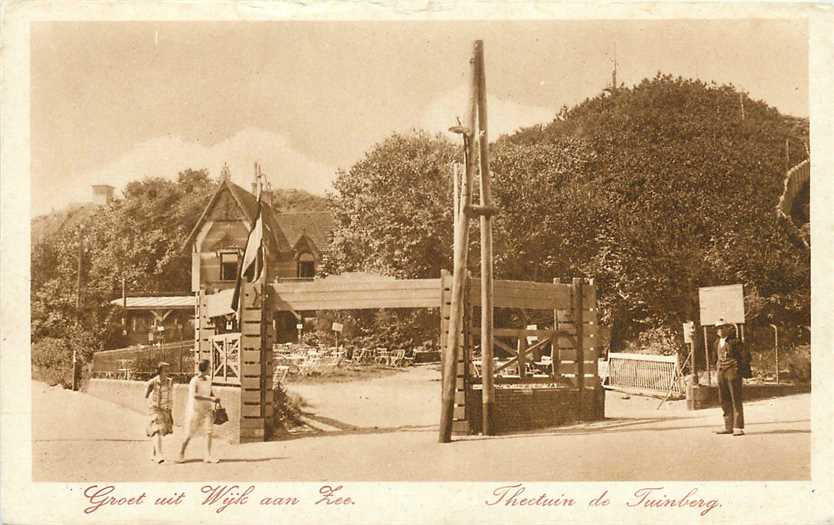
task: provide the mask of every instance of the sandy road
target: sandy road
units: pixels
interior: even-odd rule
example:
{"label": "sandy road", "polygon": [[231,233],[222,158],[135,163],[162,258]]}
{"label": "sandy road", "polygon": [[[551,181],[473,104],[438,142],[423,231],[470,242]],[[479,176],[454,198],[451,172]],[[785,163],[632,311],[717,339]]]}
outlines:
{"label": "sandy road", "polygon": [[[309,400],[313,418],[329,431],[297,439],[240,445],[217,444],[221,464],[203,464],[200,442],[192,444],[188,463],[155,465],[148,460],[149,445],[143,434],[144,416],[84,394],[33,384],[33,479],[40,481],[181,481],[232,480],[275,481],[374,480],[528,480],[532,481],[671,480],[802,480],[810,477],[810,395],[805,394],[746,403],[747,435],[739,438],[711,434],[721,424],[720,409],[687,412],[682,402],[671,402],[656,410],[658,400],[633,396],[627,400],[619,393],[608,392],[605,421],[493,438],[467,437],[447,446],[436,443],[439,399],[438,372],[426,367],[417,367],[398,374],[356,383],[290,386]],[[166,455],[172,459],[183,432],[177,427],[174,435],[165,438]]]}

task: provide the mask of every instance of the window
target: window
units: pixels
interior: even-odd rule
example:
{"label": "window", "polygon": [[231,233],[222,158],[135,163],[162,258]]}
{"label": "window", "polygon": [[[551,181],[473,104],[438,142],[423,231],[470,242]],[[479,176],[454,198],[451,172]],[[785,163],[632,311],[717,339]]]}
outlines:
{"label": "window", "polygon": [[298,257],[297,277],[301,279],[313,279],[315,276],[315,261],[314,256],[310,253],[301,253]]}
{"label": "window", "polygon": [[232,281],[236,280],[238,271],[239,257],[238,251],[230,252],[219,252],[220,264],[220,281]]}

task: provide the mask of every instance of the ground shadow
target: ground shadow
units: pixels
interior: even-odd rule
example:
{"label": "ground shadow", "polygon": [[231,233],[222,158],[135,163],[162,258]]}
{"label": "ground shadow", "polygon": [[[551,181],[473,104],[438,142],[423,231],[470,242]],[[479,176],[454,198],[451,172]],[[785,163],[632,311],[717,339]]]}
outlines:
{"label": "ground shadow", "polygon": [[[593,426],[581,427],[553,428],[520,432],[506,433],[488,437],[480,436],[462,436],[455,439],[462,440],[499,439],[518,439],[528,437],[557,436],[578,436],[598,434],[645,432],[647,429],[641,428],[635,428],[636,426],[678,419],[690,419],[685,417],[677,417],[675,418],[647,418],[628,421],[617,425],[611,426],[604,424],[606,422],[597,422]],[[720,420],[717,424],[674,426],[649,429],[653,432],[659,432],[698,429],[712,429],[720,427]],[[747,423],[746,427],[761,425],[773,425],[799,423],[809,423],[810,419]],[[797,433],[810,433],[810,430],[798,429],[779,430],[756,432],[747,432],[751,435],[762,434]]]}
{"label": "ground shadow", "polygon": [[55,438],[53,439],[33,439],[32,441],[37,443],[46,442],[121,442],[135,442],[148,443],[149,439],[137,439],[115,438]]}
{"label": "ground shadow", "polygon": [[281,456],[279,457],[274,457],[252,458],[221,458],[219,462],[223,464],[228,463],[254,463],[274,461],[279,460],[284,460],[288,458],[285,456]]}
{"label": "ground shadow", "polygon": [[305,414],[306,418],[326,424],[335,428],[340,429],[335,431],[325,431],[316,429],[308,425],[305,427],[310,430],[298,432],[282,433],[273,437],[273,441],[288,441],[305,438],[328,437],[354,435],[381,434],[403,432],[423,432],[436,431],[439,425],[404,425],[389,427],[362,427],[342,422],[329,417],[319,416],[312,414]]}
{"label": "ground shadow", "polygon": [[746,435],[752,435],[775,434],[810,434],[812,430],[808,429],[786,429],[782,430],[777,430],[757,432],[746,432]]}

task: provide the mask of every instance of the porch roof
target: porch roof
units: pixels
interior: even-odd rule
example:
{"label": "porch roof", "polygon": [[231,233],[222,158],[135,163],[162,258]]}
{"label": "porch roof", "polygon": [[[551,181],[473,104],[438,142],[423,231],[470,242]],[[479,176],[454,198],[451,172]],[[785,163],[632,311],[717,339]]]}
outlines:
{"label": "porch roof", "polygon": [[[195,306],[195,297],[190,295],[184,296],[148,296],[126,297],[126,308],[129,310],[146,310],[177,309],[193,309]],[[119,298],[111,301],[111,305],[122,306],[123,300]]]}

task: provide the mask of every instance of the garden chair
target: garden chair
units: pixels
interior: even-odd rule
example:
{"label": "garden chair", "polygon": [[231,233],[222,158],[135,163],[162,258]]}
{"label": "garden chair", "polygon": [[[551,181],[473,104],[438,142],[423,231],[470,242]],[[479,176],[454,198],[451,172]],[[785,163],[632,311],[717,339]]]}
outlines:
{"label": "garden chair", "polygon": [[313,357],[309,358],[302,363],[299,368],[299,373],[304,376],[311,375],[320,371],[320,367],[321,361],[319,357]]}
{"label": "garden chair", "polygon": [[289,372],[290,367],[286,365],[277,365],[274,372],[273,377],[273,386],[284,382]]}
{"label": "garden chair", "polygon": [[391,366],[398,367],[403,366],[404,362],[405,354],[405,350],[399,350],[393,355],[395,356],[390,357],[389,363]]}
{"label": "garden chair", "polygon": [[388,365],[390,362],[390,356],[388,350],[385,348],[377,348],[375,354],[375,363],[382,365]]}

